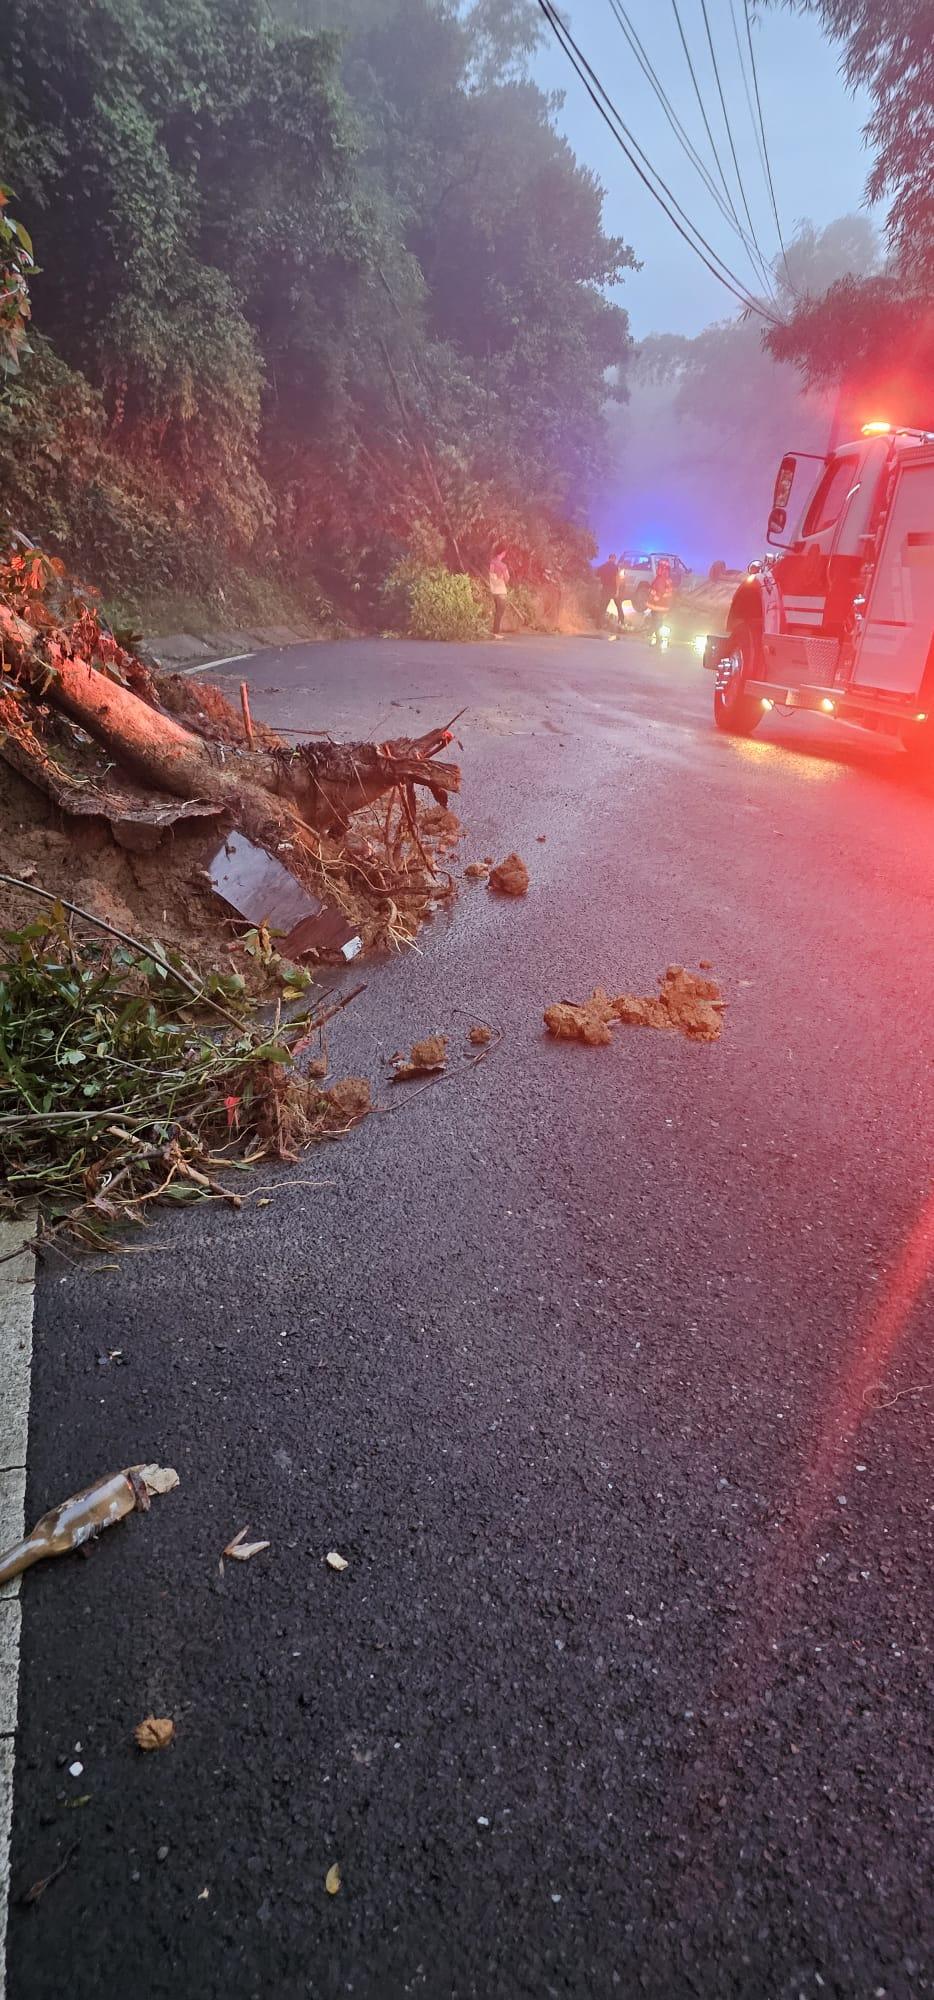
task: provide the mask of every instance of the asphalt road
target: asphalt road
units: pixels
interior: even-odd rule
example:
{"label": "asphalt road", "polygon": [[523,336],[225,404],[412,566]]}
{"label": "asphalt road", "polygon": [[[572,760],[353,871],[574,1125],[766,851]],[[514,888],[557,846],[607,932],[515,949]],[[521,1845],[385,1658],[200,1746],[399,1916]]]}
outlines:
{"label": "asphalt road", "polygon": [[[453,1037],[451,1075],[419,1095],[283,1176],[268,1208],[161,1218],[146,1248],[107,1273],[50,1265],[37,1289],[29,1517],[100,1472],[150,1457],[178,1467],[181,1488],[103,1538],[90,1557],[49,1564],[26,1578],[13,1892],[71,1858],[36,1907],[11,1911],[11,2000],[285,2000],[651,1996],[754,2000],[912,2000],[932,1992],[931,1519],[934,796],[912,788],[888,748],[821,720],[769,721],[749,744],[713,733],[709,682],[690,658],[590,640],[498,646],[317,645],[249,663],[255,711],[276,721],[380,736],[463,716],[465,858],[517,848],[532,871],[528,899],[506,904],[472,883],[408,956],[377,963],[332,1037],[335,1068],[382,1078],[389,1053],[436,1027]],[[557,1045],[542,1035],[542,1006],[602,984],[648,991],[668,962],[711,960],[730,1005],[717,1046],[623,1028],[610,1049]],[[147,1711],[176,1718],[174,1748],[143,1758],[131,1730]],[[461,1035],[474,1018],[493,1020],[504,1039],[483,1064],[462,1059]],[[219,1552],[245,1522],[271,1549],[219,1574]]]}

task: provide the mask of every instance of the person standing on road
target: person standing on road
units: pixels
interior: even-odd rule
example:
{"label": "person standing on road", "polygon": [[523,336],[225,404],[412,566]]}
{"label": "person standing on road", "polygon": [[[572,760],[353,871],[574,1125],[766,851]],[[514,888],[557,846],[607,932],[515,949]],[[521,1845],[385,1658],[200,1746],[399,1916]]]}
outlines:
{"label": "person standing on road", "polygon": [[493,600],[493,639],[502,638],[501,626],[507,599],[507,588],[510,574],[506,561],[506,549],[504,544],[496,544],[491,554],[489,566],[489,586]]}
{"label": "person standing on road", "polygon": [[619,574],[618,561],[614,552],[597,568],[596,574],[601,586],[603,605],[603,617],[604,627],[609,638],[618,637],[620,627],[618,582]]}

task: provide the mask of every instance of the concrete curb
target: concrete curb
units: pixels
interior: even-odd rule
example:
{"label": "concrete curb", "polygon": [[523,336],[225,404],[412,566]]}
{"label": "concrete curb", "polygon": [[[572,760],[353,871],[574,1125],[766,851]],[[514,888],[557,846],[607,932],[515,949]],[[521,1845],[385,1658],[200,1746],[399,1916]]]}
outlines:
{"label": "concrete curb", "polygon": [[[28,1215],[17,1222],[0,1222],[0,1258],[9,1258],[0,1264],[0,1383],[4,1384],[0,1413],[0,1548],[5,1548],[23,1536],[32,1349],[34,1263],[30,1250],[11,1255],[33,1231]],[[5,1949],[10,1879],[10,1857],[21,1622],[19,1578],[0,1588],[0,2000],[6,1994]]]}

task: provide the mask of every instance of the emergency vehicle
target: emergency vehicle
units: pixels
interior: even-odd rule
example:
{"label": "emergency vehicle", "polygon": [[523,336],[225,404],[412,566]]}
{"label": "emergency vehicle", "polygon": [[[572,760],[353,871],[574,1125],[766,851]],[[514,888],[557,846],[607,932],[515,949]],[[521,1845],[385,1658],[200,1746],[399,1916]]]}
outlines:
{"label": "emergency vehicle", "polygon": [[934,763],[934,434],[870,423],[857,441],[840,445],[826,455],[789,451],[778,468],[767,538],[775,553],[744,579],[731,600],[726,634],[707,636],[702,663],[716,674],[713,717],[720,730],[750,736],[765,712],[808,709],[893,734],[911,750]]}

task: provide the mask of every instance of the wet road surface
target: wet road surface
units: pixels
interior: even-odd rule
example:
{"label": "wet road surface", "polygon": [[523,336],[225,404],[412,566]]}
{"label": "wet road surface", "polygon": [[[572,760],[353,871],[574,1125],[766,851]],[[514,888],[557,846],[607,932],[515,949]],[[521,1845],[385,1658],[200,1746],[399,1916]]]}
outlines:
{"label": "wet road surface", "polygon": [[[38,1282],[27,1516],[121,1463],[158,1458],[179,1468],[180,1490],[104,1538],[89,1559],[50,1564],[26,1578],[13,1859],[14,1894],[71,1856],[37,1907],[10,1912],[11,2000],[214,2000],[659,1996],[911,2000],[933,1991],[931,1702],[934,795],[911,785],[888,746],[816,719],[769,720],[750,743],[714,734],[708,680],[690,656],[584,640],[490,646],[315,645],[247,663],[255,713],[278,723],[380,737],[463,716],[463,860],[516,848],[532,871],[528,899],[506,904],[472,883],[407,956],[371,964],[367,989],[333,1028],[332,1066],[381,1080],[389,1053],[437,1027],[453,1038],[449,1078],[306,1159],[262,1210],[162,1216],[146,1249],[105,1274],[50,1263]],[[648,992],[668,962],[710,959],[730,1006],[718,1045],[622,1028],[609,1049],[556,1045],[542,1035],[542,1006],[595,985]],[[177,1719],[173,1749],[141,1758],[131,1730],[148,1711]],[[219,1574],[219,1551],[246,1521],[271,1549]],[[484,1063],[461,1060],[462,1033],[481,1017],[503,1035]],[[94,1357],[118,1346],[128,1365],[102,1370]]]}

